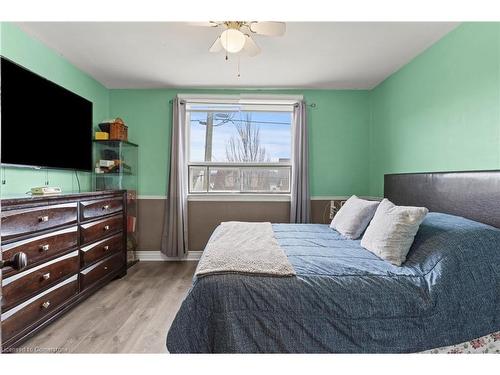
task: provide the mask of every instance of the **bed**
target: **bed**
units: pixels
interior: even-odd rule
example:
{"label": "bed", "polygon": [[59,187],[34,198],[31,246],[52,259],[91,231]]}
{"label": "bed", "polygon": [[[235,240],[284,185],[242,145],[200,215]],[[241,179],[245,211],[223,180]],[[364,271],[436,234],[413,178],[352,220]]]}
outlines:
{"label": "bed", "polygon": [[385,195],[396,204],[423,205],[432,210],[421,225],[406,261],[402,267],[394,266],[362,248],[359,240],[347,240],[326,225],[314,224],[272,224],[274,235],[295,271],[295,276],[285,277],[230,272],[195,277],[191,288],[181,306],[168,333],[167,348],[172,353],[400,353],[419,352],[457,344],[486,336],[495,342],[500,328],[500,229],[500,171],[387,175],[385,179]]}

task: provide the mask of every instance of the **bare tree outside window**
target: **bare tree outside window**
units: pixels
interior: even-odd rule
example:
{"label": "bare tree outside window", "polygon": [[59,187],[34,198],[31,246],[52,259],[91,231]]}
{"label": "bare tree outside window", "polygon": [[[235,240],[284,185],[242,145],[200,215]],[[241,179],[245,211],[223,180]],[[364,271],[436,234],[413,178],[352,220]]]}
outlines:
{"label": "bare tree outside window", "polygon": [[[245,118],[238,122],[232,121],[237,133],[235,136],[231,136],[226,146],[226,157],[228,162],[243,163],[265,163],[270,161],[265,147],[261,145],[260,131],[260,127],[252,122],[252,117],[250,113],[245,113]],[[269,191],[276,183],[276,171],[265,169],[253,169],[245,170],[242,174],[240,178],[245,190],[262,191]]]}
{"label": "bare tree outside window", "polygon": [[246,113],[243,121],[239,122],[231,121],[233,124],[237,132],[237,136],[231,136],[226,147],[226,157],[228,162],[268,162],[269,160],[265,147],[261,146],[260,137],[260,127],[252,124],[252,118],[250,113]]}

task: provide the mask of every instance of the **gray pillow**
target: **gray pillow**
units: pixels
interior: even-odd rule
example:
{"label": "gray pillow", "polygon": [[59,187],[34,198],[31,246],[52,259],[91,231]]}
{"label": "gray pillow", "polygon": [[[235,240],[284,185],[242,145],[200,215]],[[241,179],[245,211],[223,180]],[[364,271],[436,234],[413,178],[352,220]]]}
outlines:
{"label": "gray pillow", "polygon": [[428,213],[428,209],[423,207],[397,206],[388,200],[384,198],[379,205],[374,216],[361,240],[361,246],[393,264],[399,267],[404,262],[420,225]]}
{"label": "gray pillow", "polygon": [[341,234],[350,239],[356,239],[360,237],[368,225],[374,214],[379,204],[379,201],[370,201],[361,199],[354,195],[347,200],[334,217],[330,225],[330,227],[336,230]]}

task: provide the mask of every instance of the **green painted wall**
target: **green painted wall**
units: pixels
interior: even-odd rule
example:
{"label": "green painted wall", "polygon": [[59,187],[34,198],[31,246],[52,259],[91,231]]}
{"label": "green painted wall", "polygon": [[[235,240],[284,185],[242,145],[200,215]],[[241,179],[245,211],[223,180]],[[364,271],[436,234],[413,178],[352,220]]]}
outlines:
{"label": "green painted wall", "polygon": [[[66,59],[25,33],[12,23],[0,23],[1,35],[0,54],[62,86],[80,95],[93,102],[93,118],[94,126],[108,116],[109,106],[109,90],[95,80],[72,65]],[[2,196],[17,195],[25,193],[31,186],[44,186],[46,179],[46,171],[29,169],[13,168],[4,168],[1,177],[5,176],[6,183],[0,186]],[[61,186],[64,191],[73,191],[77,189],[77,184],[74,172],[58,170],[49,170],[48,175],[50,186]],[[83,190],[89,190],[91,186],[91,173],[79,172],[80,181]],[[50,131],[50,124],[41,124],[47,127],[47,131]],[[18,140],[21,148],[22,141]],[[68,126],[72,126],[69,121]]]}
{"label": "green painted wall", "polygon": [[[303,94],[307,102],[317,104],[316,108],[309,108],[308,115],[310,134],[310,168],[311,192],[313,196],[358,194],[365,196],[368,192],[368,173],[369,143],[368,136],[369,118],[368,91],[304,90],[260,90],[260,92],[283,94]],[[139,194],[144,195],[165,195],[170,144],[171,108],[169,102],[178,93],[200,93],[237,94],[243,90],[197,90],[177,89],[135,90],[110,90],[110,117],[122,117],[129,127],[129,140],[140,144],[139,161],[140,168],[139,177]],[[246,94],[253,91],[245,90]]]}
{"label": "green painted wall", "polygon": [[[139,192],[143,195],[162,195],[166,194],[167,168],[169,156],[171,118],[169,101],[178,93],[239,93],[243,90],[191,90],[179,89],[157,90],[109,90],[75,67],[62,57],[25,33],[13,24],[1,23],[1,54],[6,57],[94,102],[94,126],[104,118],[118,116],[124,118],[129,126],[129,139],[140,144],[140,171]],[[316,103],[318,108],[309,110],[310,136],[311,187],[313,195],[342,195],[354,193],[364,195],[368,192],[368,133],[369,119],[367,91],[297,90],[265,90],[265,92],[303,94],[307,101]],[[47,172],[29,169],[5,168],[3,172],[7,183],[0,186],[2,196],[23,194],[33,186],[44,185]],[[66,192],[78,188],[73,172],[50,170],[48,174],[50,185],[61,186]],[[87,173],[79,172],[83,190],[91,189],[91,176]]]}
{"label": "green painted wall", "polygon": [[[464,23],[371,91],[327,90],[253,90],[257,92],[303,94],[308,102],[317,104],[317,109],[309,109],[311,190],[313,196],[358,194],[363,195],[381,195],[383,191],[383,173],[500,168],[500,23]],[[139,192],[143,195],[165,195],[166,189],[171,113],[170,100],[178,93],[215,93],[230,94],[248,90],[198,90],[192,89],[109,90],[57,54],[10,23],[0,23],[0,53],[24,66],[85,97],[94,102],[94,126],[104,118],[120,116],[129,124],[129,139],[140,144],[140,171]],[[3,196],[23,193],[32,186],[45,184],[45,171],[5,169],[6,185],[0,185]],[[73,172],[49,171],[50,184],[62,186],[66,191],[77,188]],[[91,174],[80,173],[83,189],[90,189]]]}
{"label": "green painted wall", "polygon": [[383,195],[383,173],[492,169],[500,169],[500,23],[467,23],[461,25],[386,80],[370,92],[370,195]]}

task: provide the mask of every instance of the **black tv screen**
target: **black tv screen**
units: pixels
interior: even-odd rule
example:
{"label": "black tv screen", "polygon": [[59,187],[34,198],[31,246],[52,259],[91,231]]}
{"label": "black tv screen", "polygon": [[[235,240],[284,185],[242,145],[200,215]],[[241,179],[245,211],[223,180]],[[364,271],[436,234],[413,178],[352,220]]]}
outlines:
{"label": "black tv screen", "polygon": [[68,169],[91,171],[92,167],[92,102],[2,57],[1,60],[1,164]]}

